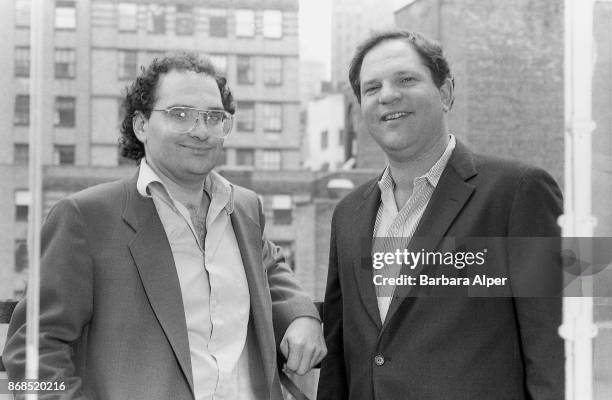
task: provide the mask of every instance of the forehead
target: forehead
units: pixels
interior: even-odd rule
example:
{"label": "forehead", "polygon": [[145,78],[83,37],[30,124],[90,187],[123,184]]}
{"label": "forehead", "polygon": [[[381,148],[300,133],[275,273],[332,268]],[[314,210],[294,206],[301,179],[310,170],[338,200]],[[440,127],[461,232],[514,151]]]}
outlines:
{"label": "forehead", "polygon": [[431,74],[428,67],[424,63],[420,55],[406,39],[393,39],[383,41],[371,49],[365,56],[362,63],[360,74],[361,82],[363,83],[369,80],[376,80],[381,79],[390,74],[406,72],[411,72],[423,74],[431,78]]}
{"label": "forehead", "polygon": [[170,72],[160,75],[156,92],[156,107],[165,107],[175,105],[180,105],[189,106],[197,108],[222,107],[220,91],[216,81],[212,76],[204,73],[197,73],[193,71],[183,71],[171,70]]}

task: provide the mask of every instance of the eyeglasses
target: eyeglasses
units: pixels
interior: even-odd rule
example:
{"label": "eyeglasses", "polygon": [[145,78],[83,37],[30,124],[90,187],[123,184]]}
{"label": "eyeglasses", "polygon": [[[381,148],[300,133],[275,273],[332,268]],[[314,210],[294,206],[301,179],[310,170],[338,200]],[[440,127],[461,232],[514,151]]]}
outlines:
{"label": "eyeglasses", "polygon": [[[192,132],[195,128],[198,120],[202,121],[211,134],[216,137],[221,138],[228,136],[231,131],[233,124],[233,116],[229,113],[223,110],[202,110],[189,107],[172,107],[165,109],[155,109],[151,111],[160,111],[165,113],[165,116],[171,130],[175,133],[182,134]],[[202,117],[200,120],[200,114]]]}

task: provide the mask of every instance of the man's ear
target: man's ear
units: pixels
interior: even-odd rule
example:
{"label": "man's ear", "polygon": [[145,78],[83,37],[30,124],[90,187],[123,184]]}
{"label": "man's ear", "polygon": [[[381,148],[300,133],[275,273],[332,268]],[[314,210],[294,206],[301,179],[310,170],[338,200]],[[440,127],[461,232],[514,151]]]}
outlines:
{"label": "man's ear", "polygon": [[133,130],[138,140],[142,142],[143,144],[146,143],[146,138],[145,127],[148,122],[142,112],[136,111],[132,118]]}
{"label": "man's ear", "polygon": [[442,103],[444,111],[450,111],[454,102],[454,82],[452,78],[446,78],[442,84],[439,89]]}

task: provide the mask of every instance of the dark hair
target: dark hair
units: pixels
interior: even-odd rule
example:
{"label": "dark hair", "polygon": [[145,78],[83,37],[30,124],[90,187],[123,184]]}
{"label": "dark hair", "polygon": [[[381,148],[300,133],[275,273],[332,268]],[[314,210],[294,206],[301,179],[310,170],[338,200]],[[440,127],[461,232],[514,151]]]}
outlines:
{"label": "dark hair", "polygon": [[201,58],[193,53],[187,52],[168,56],[159,59],[155,58],[147,68],[141,67],[141,73],[137,78],[126,90],[126,94],[122,104],[124,116],[120,129],[121,133],[119,144],[122,156],[135,160],[140,160],[145,154],[144,144],[138,140],[134,132],[132,120],[136,112],[140,112],[148,119],[156,101],[156,92],[160,76],[174,70],[179,71],[192,71],[205,74],[214,78],[219,88],[224,109],[232,115],[235,111],[235,103],[230,89],[225,78],[218,73],[210,60],[206,58]]}
{"label": "dark hair", "polygon": [[400,39],[409,42],[415,50],[420,56],[422,61],[430,71],[434,82],[440,88],[446,79],[450,78],[454,86],[454,81],[450,71],[449,65],[443,53],[441,45],[437,42],[417,32],[411,32],[406,30],[394,29],[375,33],[364,41],[358,46],[349,68],[349,81],[358,102],[361,103],[360,82],[360,74],[363,60],[367,53],[379,44],[385,41]]}

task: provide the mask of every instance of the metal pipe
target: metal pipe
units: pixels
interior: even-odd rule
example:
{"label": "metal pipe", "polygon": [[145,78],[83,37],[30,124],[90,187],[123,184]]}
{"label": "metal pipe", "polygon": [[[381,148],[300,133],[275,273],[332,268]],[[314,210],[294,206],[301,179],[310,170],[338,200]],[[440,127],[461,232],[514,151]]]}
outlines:
{"label": "metal pipe", "polygon": [[[591,113],[591,100],[593,65],[593,0],[565,0],[565,48],[564,71],[565,93],[565,193],[564,215],[560,219],[564,237],[592,237],[596,219],[591,214],[591,176],[592,164],[591,135],[594,129]],[[565,339],[566,361],[566,400],[593,400],[593,338],[598,330],[593,323],[593,287],[592,276],[585,275],[576,280],[581,297],[564,297],[563,306],[563,323],[559,330],[560,335]],[[581,248],[581,259],[592,257],[591,251]]]}
{"label": "metal pipe", "polygon": [[[26,379],[38,380],[39,369],[39,332],[40,286],[40,231],[42,215],[42,166],[43,102],[44,92],[42,88],[43,82],[43,73],[44,29],[46,10],[50,2],[45,0],[31,0],[30,47],[31,51],[30,80],[30,118],[29,141],[29,188],[31,195],[31,202],[29,210],[28,233],[29,270],[27,291],[26,350]],[[25,395],[27,400],[37,400],[38,396],[34,393]]]}

